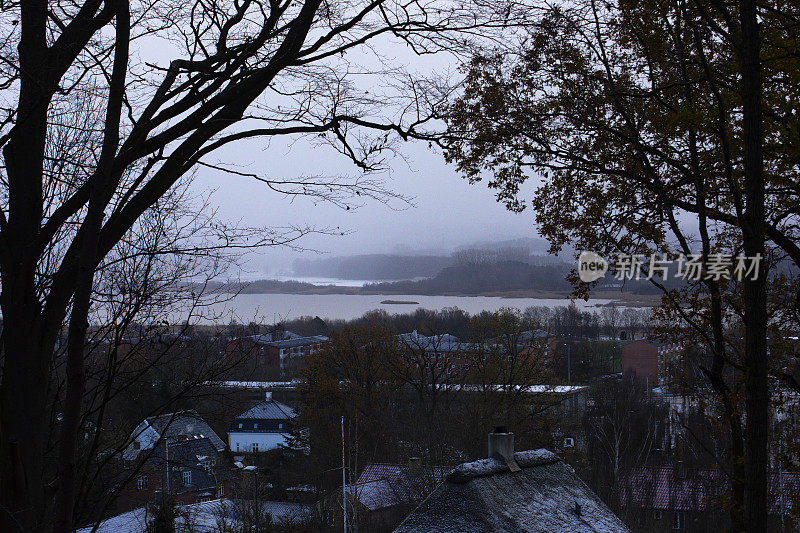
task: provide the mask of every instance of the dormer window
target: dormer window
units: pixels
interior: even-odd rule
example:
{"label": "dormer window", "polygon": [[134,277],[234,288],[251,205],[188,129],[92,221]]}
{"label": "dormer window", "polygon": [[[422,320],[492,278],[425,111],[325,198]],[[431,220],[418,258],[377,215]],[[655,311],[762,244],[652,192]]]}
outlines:
{"label": "dormer window", "polygon": [[182,476],[183,484],[186,486],[191,485],[191,471],[182,471]]}

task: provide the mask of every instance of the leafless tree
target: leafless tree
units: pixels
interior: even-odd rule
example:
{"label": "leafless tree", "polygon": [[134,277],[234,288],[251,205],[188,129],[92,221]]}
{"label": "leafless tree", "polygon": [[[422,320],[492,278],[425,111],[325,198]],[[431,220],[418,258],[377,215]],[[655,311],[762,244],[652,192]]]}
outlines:
{"label": "leafless tree", "polygon": [[[476,39],[492,39],[521,16],[512,3],[488,2],[436,5],[378,0],[355,1],[291,0],[174,3],[155,0],[89,0],[79,5],[69,2],[8,2],[3,5],[0,82],[4,94],[0,134],[4,165],[0,180],[0,304],[5,325],[0,343],[4,365],[0,399],[1,529],[30,531],[48,525],[64,532],[72,530],[76,493],[75,455],[85,383],[84,350],[97,270],[149,209],[155,209],[177,182],[197,167],[261,181],[268,188],[289,196],[306,195],[346,207],[362,198],[393,199],[380,182],[368,176],[280,176],[225,164],[218,159],[233,142],[309,134],[313,141],[333,147],[364,171],[379,169],[394,148],[394,139],[429,138],[426,126],[450,88],[441,78],[422,78],[389,62],[372,44],[382,41],[421,56],[444,50],[456,54],[474,49]],[[42,459],[45,439],[49,373],[58,337],[64,323],[68,331],[65,346],[65,393],[57,478],[47,477]],[[234,246],[275,243],[275,235],[221,235],[219,244]],[[53,152],[58,134],[76,140],[73,151]]]}

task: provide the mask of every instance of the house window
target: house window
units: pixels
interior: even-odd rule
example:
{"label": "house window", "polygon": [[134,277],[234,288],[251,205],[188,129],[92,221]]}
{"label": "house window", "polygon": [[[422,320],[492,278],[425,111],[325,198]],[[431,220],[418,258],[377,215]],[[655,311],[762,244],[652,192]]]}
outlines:
{"label": "house window", "polygon": [[144,475],[137,478],[137,489],[141,491],[146,490],[147,490],[147,476]]}
{"label": "house window", "polygon": [[673,525],[672,530],[683,530],[685,526],[685,517],[683,512],[679,511],[673,514]]}
{"label": "house window", "polygon": [[574,440],[572,437],[568,437],[564,439],[564,447],[573,447],[574,445]]}
{"label": "house window", "polygon": [[239,429],[242,429],[243,427],[243,423],[239,423],[238,426]]}
{"label": "house window", "polygon": [[661,520],[662,518],[662,511],[660,510],[654,510],[653,516],[654,520]]}
{"label": "house window", "polygon": [[253,442],[252,445],[252,451],[254,452],[258,452],[259,450],[259,446],[258,442]]}
{"label": "house window", "polygon": [[258,429],[258,423],[254,423],[254,429]]}
{"label": "house window", "polygon": [[240,444],[238,441],[236,444],[236,451],[239,452],[240,450]]}
{"label": "house window", "polygon": [[191,471],[182,471],[182,476],[183,484],[186,486],[191,485]]}
{"label": "house window", "polygon": [[278,429],[283,429],[283,423],[278,423]]}

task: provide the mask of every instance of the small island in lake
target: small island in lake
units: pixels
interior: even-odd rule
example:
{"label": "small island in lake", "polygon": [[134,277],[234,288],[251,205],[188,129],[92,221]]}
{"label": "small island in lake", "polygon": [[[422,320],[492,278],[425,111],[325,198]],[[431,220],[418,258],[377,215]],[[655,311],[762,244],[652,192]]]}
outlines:
{"label": "small island in lake", "polygon": [[404,304],[415,305],[419,305],[419,302],[413,301],[391,300],[384,300],[379,303],[384,304]]}

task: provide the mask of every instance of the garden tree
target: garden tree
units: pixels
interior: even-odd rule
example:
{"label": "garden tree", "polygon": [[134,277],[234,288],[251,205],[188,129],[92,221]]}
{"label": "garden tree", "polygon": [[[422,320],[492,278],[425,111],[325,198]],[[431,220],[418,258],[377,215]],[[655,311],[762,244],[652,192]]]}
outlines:
{"label": "garden tree", "polygon": [[[376,41],[401,45],[415,55],[444,50],[456,54],[475,49],[475,39],[494,39],[499,29],[518,20],[518,9],[505,9],[500,1],[434,6],[383,0],[348,1],[290,0],[173,3],[156,0],[88,0],[81,4],[37,1],[3,3],[0,81],[4,106],[0,127],[3,167],[0,176],[0,256],[3,374],[0,389],[0,526],[4,531],[31,530],[52,525],[59,531],[71,531],[75,498],[75,449],[84,385],[83,351],[98,268],[148,209],[157,209],[160,199],[184,176],[196,167],[259,180],[267,187],[287,195],[306,195],[343,206],[359,198],[391,198],[373,178],[282,177],[234,169],[212,158],[237,141],[306,134],[333,147],[365,171],[379,168],[395,134],[400,138],[426,138],[425,123],[449,89],[437,80],[425,80],[368,53]],[[46,472],[42,461],[49,373],[61,326],[66,326],[65,393],[57,475]],[[232,235],[222,229],[217,243],[233,246],[275,243],[276,235]],[[66,135],[71,150],[61,152],[59,135]],[[365,71],[375,72],[374,77],[351,75]]]}
{"label": "garden tree", "polygon": [[529,322],[518,309],[505,308],[494,312],[483,312],[473,317],[470,322],[471,336],[469,348],[463,356],[469,369],[464,383],[470,389],[462,394],[459,403],[464,412],[465,427],[462,431],[461,447],[471,457],[482,457],[485,453],[485,437],[495,426],[504,425],[513,431],[520,446],[530,441],[537,412],[532,416],[531,405],[537,405],[540,411],[545,410],[542,399],[531,391],[532,386],[551,382],[547,364],[547,339],[529,335],[537,324]]}
{"label": "garden tree", "polygon": [[[444,144],[446,156],[473,182],[491,170],[490,186],[498,189],[498,199],[515,211],[526,206],[520,194],[523,181],[536,173],[542,178],[531,203],[542,232],[556,249],[568,242],[576,249],[593,250],[610,259],[620,254],[680,253],[724,253],[766,257],[755,271],[740,281],[702,275],[699,283],[666,292],[662,311],[681,322],[671,330],[690,344],[701,340],[711,353],[711,363],[702,369],[720,404],[729,438],[733,529],[757,530],[766,522],[769,412],[766,281],[773,263],[784,255],[800,266],[797,227],[798,85],[793,81],[798,68],[796,23],[800,9],[798,2],[760,3],[749,0],[728,3],[692,1],[602,3],[586,0],[547,5],[532,14],[529,35],[516,53],[477,53],[469,67],[463,93],[449,108],[448,121],[452,134]],[[795,298],[775,294],[770,301],[783,303],[780,313],[791,313],[784,305]],[[731,320],[737,323],[736,335],[725,335]],[[783,369],[771,369],[791,385]]]}
{"label": "garden tree", "polygon": [[[359,455],[352,460],[354,465],[365,464],[370,461],[385,460],[393,455],[393,444],[398,437],[396,431],[399,426],[397,417],[399,390],[402,384],[397,381],[390,369],[391,363],[398,355],[398,340],[386,330],[378,327],[358,326],[331,333],[329,340],[317,353],[305,356],[306,361],[301,371],[300,404],[300,419],[303,426],[308,428],[307,443],[311,451],[311,460],[314,479],[320,489],[327,490],[341,480],[341,460],[340,417],[344,416],[354,433],[347,443],[348,451]],[[354,442],[358,442],[358,451],[355,452]],[[327,486],[326,481],[334,480]]]}
{"label": "garden tree", "polygon": [[610,507],[619,515],[623,509],[619,497],[620,487],[633,467],[644,465],[657,445],[660,436],[655,433],[659,416],[655,405],[648,401],[646,387],[631,374],[627,374],[620,379],[611,379],[602,381],[593,386],[590,392],[590,402],[584,417],[584,422],[590,481],[595,490],[604,496]]}
{"label": "garden tree", "polygon": [[402,336],[398,355],[390,364],[391,372],[412,398],[407,426],[414,429],[414,454],[422,457],[428,464],[439,465],[454,463],[457,455],[450,432],[456,421],[447,415],[457,402],[463,385],[470,371],[470,346],[445,330],[436,316],[432,315],[433,321],[424,323],[425,334],[416,331]]}

